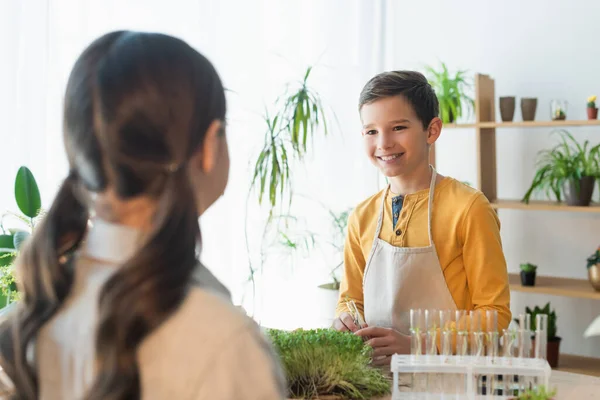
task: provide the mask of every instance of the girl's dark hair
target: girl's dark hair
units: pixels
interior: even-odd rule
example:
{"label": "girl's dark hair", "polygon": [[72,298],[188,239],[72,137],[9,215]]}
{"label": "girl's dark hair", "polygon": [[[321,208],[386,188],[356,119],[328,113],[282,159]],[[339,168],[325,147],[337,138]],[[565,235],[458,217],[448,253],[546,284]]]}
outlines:
{"label": "girl's dark hair", "polygon": [[359,101],[359,111],[365,105],[380,99],[400,95],[410,103],[422,124],[425,129],[430,125],[431,120],[439,115],[439,105],[437,97],[433,89],[423,74],[416,71],[389,71],[377,75],[367,82],[360,94]]}
{"label": "girl's dark hair", "polygon": [[96,339],[96,379],[86,396],[87,400],[114,399],[136,399],[140,397],[140,375],[136,359],[137,350],[142,341],[174,312],[186,295],[197,260],[196,246],[200,239],[196,201],[185,164],[202,143],[206,132],[213,120],[224,121],[226,112],[225,94],[220,78],[209,61],[181,40],[162,34],[119,31],[106,34],[92,43],[76,61],[67,85],[64,112],[64,140],[70,166],[70,171],[48,212],[21,253],[18,262],[19,283],[22,297],[17,310],[0,329],[1,365],[15,385],[14,399],[38,399],[38,375],[35,362],[26,357],[41,327],[52,317],[68,295],[73,281],[72,263],[63,256],[78,247],[85,234],[89,215],[85,194],[89,192],[101,192],[110,186],[121,199],[147,194],[158,201],[153,227],[143,247],[114,274],[102,289],[99,301],[99,318]]}

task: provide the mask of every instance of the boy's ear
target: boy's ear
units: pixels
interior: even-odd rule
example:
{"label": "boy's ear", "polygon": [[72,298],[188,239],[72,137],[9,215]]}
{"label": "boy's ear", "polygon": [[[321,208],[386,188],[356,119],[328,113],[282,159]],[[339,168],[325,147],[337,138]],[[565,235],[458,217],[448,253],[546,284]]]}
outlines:
{"label": "boy's ear", "polygon": [[442,126],[442,122],[440,118],[436,117],[434,117],[430,123],[428,129],[427,142],[430,146],[431,145],[438,139],[441,133]]}

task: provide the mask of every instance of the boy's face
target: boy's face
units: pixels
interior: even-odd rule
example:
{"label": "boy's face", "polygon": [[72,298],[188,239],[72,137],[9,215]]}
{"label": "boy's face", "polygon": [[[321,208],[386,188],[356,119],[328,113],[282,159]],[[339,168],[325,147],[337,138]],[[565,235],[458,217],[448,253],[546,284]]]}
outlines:
{"label": "boy's face", "polygon": [[429,164],[429,145],[433,144],[439,136],[441,129],[441,122],[438,118],[434,118],[427,129],[423,129],[423,124],[418,118],[411,104],[402,96],[394,96],[377,100],[369,104],[365,104],[360,111],[363,128],[362,132],[367,154],[373,164],[379,168],[386,177],[392,177],[410,174],[417,168],[425,163]]}

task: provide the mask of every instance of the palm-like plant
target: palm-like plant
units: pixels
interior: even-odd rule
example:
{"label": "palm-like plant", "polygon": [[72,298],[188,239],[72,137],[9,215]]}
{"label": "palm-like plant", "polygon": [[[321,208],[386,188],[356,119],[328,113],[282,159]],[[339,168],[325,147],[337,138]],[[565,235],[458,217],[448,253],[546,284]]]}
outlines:
{"label": "palm-like plant", "polygon": [[578,194],[582,179],[587,177],[596,179],[600,178],[600,144],[591,147],[588,139],[582,145],[575,140],[571,133],[563,129],[552,132],[560,135],[560,142],[550,150],[543,150],[538,153],[537,170],[533,180],[522,201],[528,203],[533,193],[543,191],[547,197],[555,197],[558,202],[562,201],[565,184],[572,184]]}
{"label": "palm-like plant", "polygon": [[472,84],[467,77],[468,71],[463,70],[457,71],[453,77],[451,75],[445,63],[441,62],[441,69],[439,71],[430,66],[425,67],[428,76],[428,80],[435,91],[438,99],[439,105],[440,117],[443,123],[452,123],[464,115],[465,111],[471,112],[474,108],[474,100],[467,94],[466,90],[471,88]]}
{"label": "palm-like plant", "polygon": [[271,211],[286,194],[290,203],[292,199],[291,172],[290,162],[294,159],[302,160],[308,149],[307,143],[321,128],[324,135],[328,134],[328,129],[323,106],[319,95],[308,86],[308,79],[313,67],[308,67],[299,86],[292,91],[286,90],[276,102],[277,113],[271,115],[266,111],[264,118],[266,125],[264,144],[255,164],[251,186],[251,190],[257,188],[259,201],[262,205],[263,196],[268,192]]}

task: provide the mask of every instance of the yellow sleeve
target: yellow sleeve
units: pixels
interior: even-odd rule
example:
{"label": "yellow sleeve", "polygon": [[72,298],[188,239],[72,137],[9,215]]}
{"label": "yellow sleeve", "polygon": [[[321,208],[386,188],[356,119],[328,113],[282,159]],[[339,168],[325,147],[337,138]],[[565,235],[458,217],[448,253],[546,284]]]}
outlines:
{"label": "yellow sleeve", "polygon": [[506,262],[502,247],[500,232],[500,222],[496,213],[485,196],[480,193],[473,201],[466,213],[459,231],[462,237],[464,266],[472,303],[475,310],[481,310],[484,315],[486,310],[498,310],[498,328],[499,332],[507,328],[511,319],[509,282]]}
{"label": "yellow sleeve", "polygon": [[349,217],[347,232],[344,248],[344,259],[343,274],[340,285],[340,294],[336,311],[336,317],[345,312],[349,312],[346,302],[347,299],[353,300],[364,318],[363,276],[366,263],[362,250],[360,242],[360,232],[358,218],[353,210]]}

